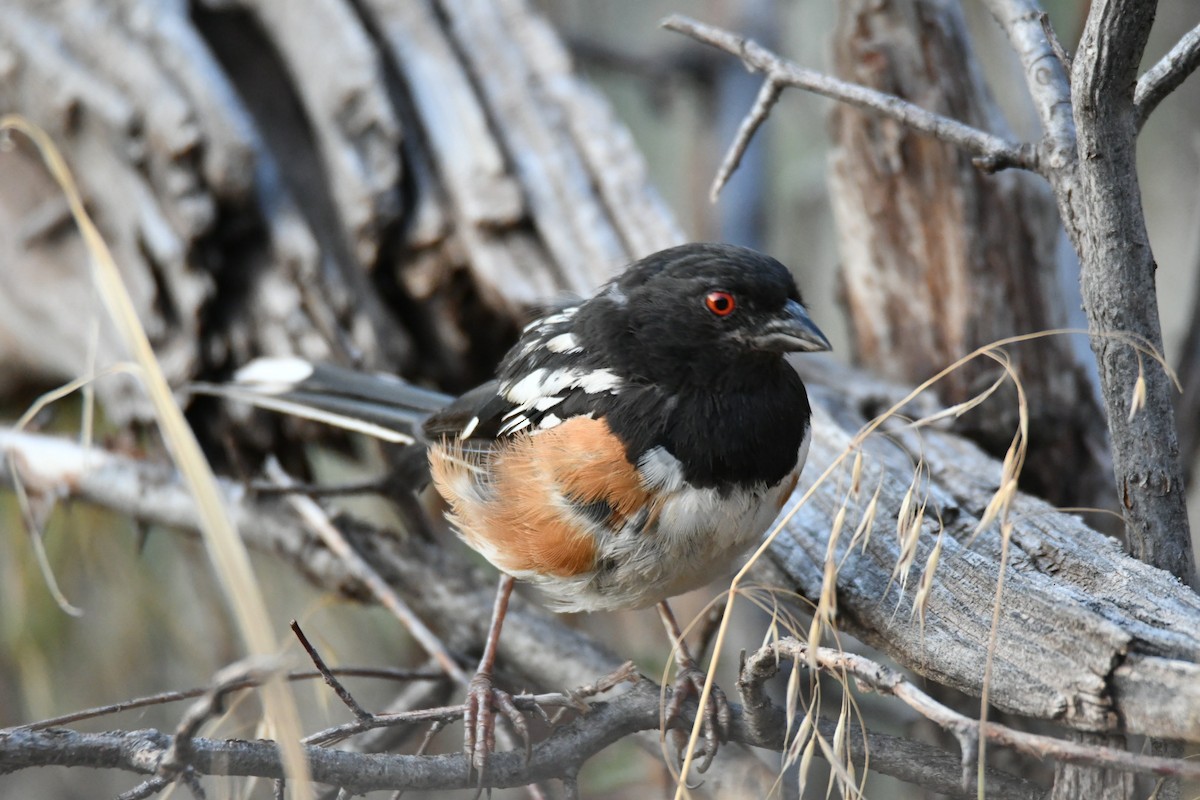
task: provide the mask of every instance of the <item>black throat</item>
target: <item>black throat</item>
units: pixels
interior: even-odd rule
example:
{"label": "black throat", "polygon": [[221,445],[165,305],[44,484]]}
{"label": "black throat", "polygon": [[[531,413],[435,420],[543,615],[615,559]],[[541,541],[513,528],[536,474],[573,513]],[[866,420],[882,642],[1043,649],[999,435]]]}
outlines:
{"label": "black throat", "polygon": [[614,401],[606,416],[614,433],[621,439],[632,462],[649,448],[660,446],[681,462],[685,479],[694,486],[725,491],[757,484],[775,485],[795,468],[800,445],[810,426],[811,411],[804,385],[793,369],[779,357],[751,360],[710,375],[708,382],[689,382],[671,389],[669,393],[659,386],[630,387]]}

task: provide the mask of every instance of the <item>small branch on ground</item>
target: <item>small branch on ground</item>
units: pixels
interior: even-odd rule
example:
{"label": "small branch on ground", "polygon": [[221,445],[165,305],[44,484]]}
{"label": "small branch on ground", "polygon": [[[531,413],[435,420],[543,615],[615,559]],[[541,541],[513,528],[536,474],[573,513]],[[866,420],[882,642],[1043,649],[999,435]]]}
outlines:
{"label": "small branch on ground", "polygon": [[1200,779],[1200,763],[1181,759],[1147,756],[1107,747],[1090,746],[1049,736],[1021,731],[993,722],[986,723],[981,731],[979,721],[954,711],[918,688],[898,672],[861,656],[828,648],[812,649],[797,640],[788,638],[761,649],[747,659],[739,684],[759,720],[773,708],[760,687],[763,682],[777,673],[781,658],[790,658],[798,668],[815,662],[818,669],[834,675],[853,678],[859,687],[897,698],[919,714],[955,736],[966,749],[972,749],[980,734],[989,741],[1040,759],[1049,758],[1063,763],[1082,764],[1140,774],[1177,777],[1193,780]]}

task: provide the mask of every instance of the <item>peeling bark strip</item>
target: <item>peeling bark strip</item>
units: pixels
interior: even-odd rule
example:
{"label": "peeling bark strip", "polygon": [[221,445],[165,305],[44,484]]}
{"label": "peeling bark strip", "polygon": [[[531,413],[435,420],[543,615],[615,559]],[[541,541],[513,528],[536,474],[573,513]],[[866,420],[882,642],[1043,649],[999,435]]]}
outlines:
{"label": "peeling bark strip", "polygon": [[[579,78],[555,32],[522,0],[480,4],[447,0],[311,0],[299,14],[290,5],[252,0],[193,4],[145,0],[13,0],[0,9],[0,106],[20,110],[51,133],[64,151],[115,254],[171,380],[177,384],[266,355],[293,355],[422,373],[444,385],[464,387],[484,378],[523,314],[559,291],[588,292],[624,263],[683,240],[682,233],[647,180],[645,162],[603,97]],[[35,159],[19,150],[0,154],[0,169],[15,179],[0,182],[0,257],[9,268],[0,304],[0,386],[60,383],[86,373],[91,321],[79,310],[95,307],[81,249]],[[97,387],[114,421],[143,418],[146,412],[132,383],[107,380]],[[102,326],[98,349],[101,365],[122,355]]]}

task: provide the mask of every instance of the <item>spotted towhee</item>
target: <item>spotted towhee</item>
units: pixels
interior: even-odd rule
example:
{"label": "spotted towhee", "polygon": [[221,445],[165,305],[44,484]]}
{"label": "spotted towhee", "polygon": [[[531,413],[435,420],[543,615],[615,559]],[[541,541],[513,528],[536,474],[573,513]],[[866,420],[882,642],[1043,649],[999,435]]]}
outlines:
{"label": "spotted towhee", "polygon": [[[391,378],[285,359],[256,360],[238,373],[234,395],[280,410],[317,409],[311,416],[426,448],[431,482],[450,507],[449,518],[461,538],[503,573],[492,630],[467,702],[467,751],[480,771],[492,743],[493,706],[509,706],[490,683],[495,647],[513,578],[534,583],[553,607],[564,612],[659,606],[670,633],[680,641],[666,598],[706,585],[757,544],[795,486],[810,442],[810,408],[804,386],[784,357],[788,352],[829,350],[829,342],[808,316],[790,272],[775,259],[744,248],[720,244],[686,244],[642,258],[590,299],[531,322],[501,363],[496,378],[454,399]],[[705,712],[708,759],[726,722],[716,701]],[[695,688],[703,679],[685,648],[678,659],[686,688]]]}

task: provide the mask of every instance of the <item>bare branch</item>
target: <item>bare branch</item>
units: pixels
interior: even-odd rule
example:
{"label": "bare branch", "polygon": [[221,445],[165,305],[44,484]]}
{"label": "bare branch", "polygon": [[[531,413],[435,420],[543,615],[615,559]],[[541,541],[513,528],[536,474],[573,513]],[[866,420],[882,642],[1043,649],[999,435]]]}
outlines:
{"label": "bare branch", "polygon": [[[1153,20],[1156,3],[1152,0],[1096,0],[1092,3],[1071,71],[1079,157],[1071,174],[1052,178],[1070,234],[1081,259],[1081,290],[1098,365],[1111,439],[1117,493],[1123,508],[1129,545],[1137,557],[1194,585],[1196,575],[1172,399],[1175,389],[1168,373],[1128,344],[1130,337],[1155,354],[1164,350],[1157,298],[1155,261],[1138,186],[1134,93],[1137,73]],[[1130,400],[1136,393],[1145,397],[1144,408],[1130,418]]]}
{"label": "bare branch", "polygon": [[[522,752],[494,753],[489,759],[486,785],[497,788],[519,786],[568,774],[600,750],[635,731],[657,729],[659,722],[659,688],[652,681],[642,681],[608,702],[596,704],[587,715],[558,728],[551,737],[535,746],[528,762]],[[172,743],[172,737],[153,730],[86,734],[60,729],[46,731],[0,730],[0,774],[46,764],[122,769],[144,773],[152,772]],[[474,779],[469,779],[464,755],[415,756],[382,754],[364,755],[307,745],[305,750],[314,780],[359,793],[382,789],[475,789]],[[277,746],[272,742],[222,741],[199,738],[191,740],[190,763],[199,773],[215,775],[250,775],[274,779],[283,775]],[[695,703],[689,703],[677,724],[690,726],[695,710]]]}
{"label": "bare branch", "polygon": [[1200,25],[1183,36],[1180,40],[1163,58],[1144,73],[1138,81],[1134,93],[1134,103],[1137,116],[1137,127],[1140,129],[1162,100],[1186,80],[1200,65]]}
{"label": "bare branch", "polygon": [[1040,120],[1044,135],[1043,153],[1044,167],[1051,170],[1061,168],[1074,161],[1075,133],[1071,99],[1071,88],[1067,72],[1044,26],[1043,19],[1044,12],[1037,0],[985,0],[987,6],[1004,30],[1023,67],[1026,83]]}
{"label": "bare branch", "polygon": [[[965,746],[981,734],[979,721],[958,713],[931,697],[895,671],[861,656],[827,648],[812,649],[797,640],[788,638],[761,649],[747,659],[741,683],[750,684],[764,680],[778,672],[780,657],[790,657],[798,668],[814,662],[819,669],[841,676],[847,676],[879,693],[894,696],[922,716],[956,736]],[[981,732],[987,740],[1039,758],[1050,758],[1064,763],[1083,764],[1141,774],[1200,779],[1200,763],[1181,759],[1169,759],[1137,754],[1113,748],[1091,746],[1018,730],[996,723],[986,723]],[[759,693],[759,708],[770,701]]]}
{"label": "bare branch", "polygon": [[[237,690],[248,680],[260,685],[271,677],[278,669],[277,659],[261,657],[248,658],[224,668],[218,673],[210,690],[199,700],[186,710],[180,721],[170,745],[157,761],[156,768],[158,778],[179,780],[188,785],[194,795],[203,800],[204,794],[196,778],[192,763],[194,738],[204,723],[223,711],[226,696]],[[147,785],[156,783],[152,779]]]}
{"label": "bare branch", "polygon": [[[221,683],[202,703],[190,711],[175,738],[153,731],[95,734],[82,734],[60,729],[45,731],[12,730],[0,732],[0,773],[50,763],[147,771],[159,764],[178,764],[182,753],[190,766],[203,774],[281,777],[282,771],[276,746],[269,742],[218,741],[191,737],[196,725],[219,705]],[[763,683],[778,671],[780,657],[791,658],[800,667],[812,660],[820,670],[852,678],[874,691],[896,697],[923,716],[968,741],[979,734],[979,723],[942,705],[894,671],[863,657],[822,647],[812,651],[794,639],[787,639],[757,651],[747,660],[739,685],[752,706],[751,718],[735,707],[733,740],[777,749],[785,744],[786,725],[762,722],[784,713],[773,707],[762,690]],[[651,681],[641,681],[611,700],[593,705],[588,714],[556,730],[549,739],[536,745],[527,764],[519,752],[495,754],[489,764],[488,785],[499,787],[522,785],[562,775],[566,766],[577,766],[614,741],[634,731],[655,729],[659,723],[659,689]],[[381,789],[432,789],[469,788],[462,754],[443,756],[361,755],[308,746],[306,752],[314,780],[357,792]],[[982,732],[990,740],[1038,757],[1096,765],[1145,774],[1200,778],[1200,763],[1144,756],[1108,748],[1087,746],[989,723]],[[994,776],[1006,789],[995,796],[1031,797],[1035,788],[1001,773]],[[873,753],[878,745],[889,754],[909,744],[889,737],[868,736],[868,746]],[[687,728],[696,709],[691,702],[677,725]],[[948,789],[957,781],[957,763],[954,759]],[[229,686],[243,676],[230,676]]]}
{"label": "bare branch", "polygon": [[751,110],[744,118],[728,151],[717,171],[710,190],[710,201],[715,203],[721,190],[739,165],[755,133],[768,116],[782,93],[783,85],[776,81],[772,76],[768,75],[762,86]]}
{"label": "bare branch", "polygon": [[[469,678],[449,653],[441,641],[412,610],[409,606],[348,543],[316,501],[302,495],[289,495],[288,502],[322,540],[327,547],[341,558],[354,576],[368,586],[379,602],[393,614],[410,633],[454,680],[464,686],[468,685]],[[284,486],[291,482],[278,464],[268,464],[272,479]]]}
{"label": "bare branch", "polygon": [[[659,689],[653,682],[643,681],[609,701],[594,705],[589,713],[557,729],[551,737],[535,746],[528,764],[520,752],[495,753],[489,760],[488,787],[512,787],[569,774],[602,748],[637,730],[656,730],[659,723]],[[61,729],[45,731],[0,731],[0,773],[48,764],[122,769],[146,773],[172,745],[172,737],[152,730],[87,734]],[[311,746],[305,748],[314,780],[358,793],[380,789],[438,789],[475,788],[467,780],[463,754],[428,756],[366,755]],[[958,798],[974,796],[957,788],[958,758],[930,746],[876,734],[867,734],[864,752],[861,731],[854,731],[850,746],[859,765],[869,750],[873,767],[887,774],[919,776],[922,784]],[[192,766],[203,775],[251,775],[275,779],[283,774],[275,743],[195,738],[190,742]],[[996,770],[989,781],[989,796],[1005,800],[1031,800],[1040,794],[1034,785]],[[785,743],[782,724],[766,739],[758,738],[736,722],[733,740],[777,749]],[[677,725],[690,726],[695,704],[689,703]],[[835,723],[821,720],[823,735],[832,738]],[[919,762],[925,769],[913,770]]]}
{"label": "bare branch", "polygon": [[[589,707],[585,700],[607,691],[624,682],[637,683],[641,678],[631,662],[626,662],[613,672],[593,683],[564,693],[522,694],[511,697],[515,707],[522,711],[531,711],[540,714],[546,722],[552,724],[561,719],[563,712],[587,713]],[[392,713],[368,714],[355,720],[312,733],[304,738],[303,743],[326,746],[339,742],[356,735],[377,729],[428,722],[440,726],[462,719],[466,706],[461,705],[426,708]],[[545,715],[544,708],[560,708],[553,721]]]}
{"label": "bare branch", "polygon": [[307,638],[297,621],[293,619],[290,623],[291,629],[306,651],[324,680],[334,691],[355,717],[360,720],[369,718],[373,716],[359,704],[345,687],[334,675],[316,649]]}
{"label": "bare branch", "polygon": [[[126,711],[199,697],[212,689],[207,686],[184,690],[164,692],[123,701],[116,703],[82,710],[15,727],[14,730],[42,730],[88,719],[120,713]],[[329,670],[335,675],[373,678],[398,681],[436,681],[443,677],[443,673],[429,670],[415,670],[383,668],[342,667]],[[311,670],[290,672],[285,678],[289,681],[309,680],[323,676],[321,672]],[[260,685],[258,680],[249,675],[240,685],[232,688],[252,688]]]}
{"label": "bare branch", "polygon": [[1040,15],[1039,23],[1040,22],[1045,36],[1053,51],[1056,57],[1069,77],[1072,60],[1053,28],[1049,15],[1044,12]]}
{"label": "bare branch", "polygon": [[[678,32],[737,56],[751,69],[765,74],[769,83],[800,88],[892,119],[914,130],[954,144],[975,156],[977,166],[987,172],[1016,167],[1038,171],[1038,157],[1034,147],[1009,141],[942,115],[931,112],[900,98],[810,70],[783,59],[749,39],[720,28],[705,25],[682,15],[673,15],[662,22],[662,27]],[[741,141],[746,126],[751,126],[746,135],[747,140],[761,120],[755,121],[752,116],[738,133]],[[756,112],[767,94],[765,88],[756,105]]]}

